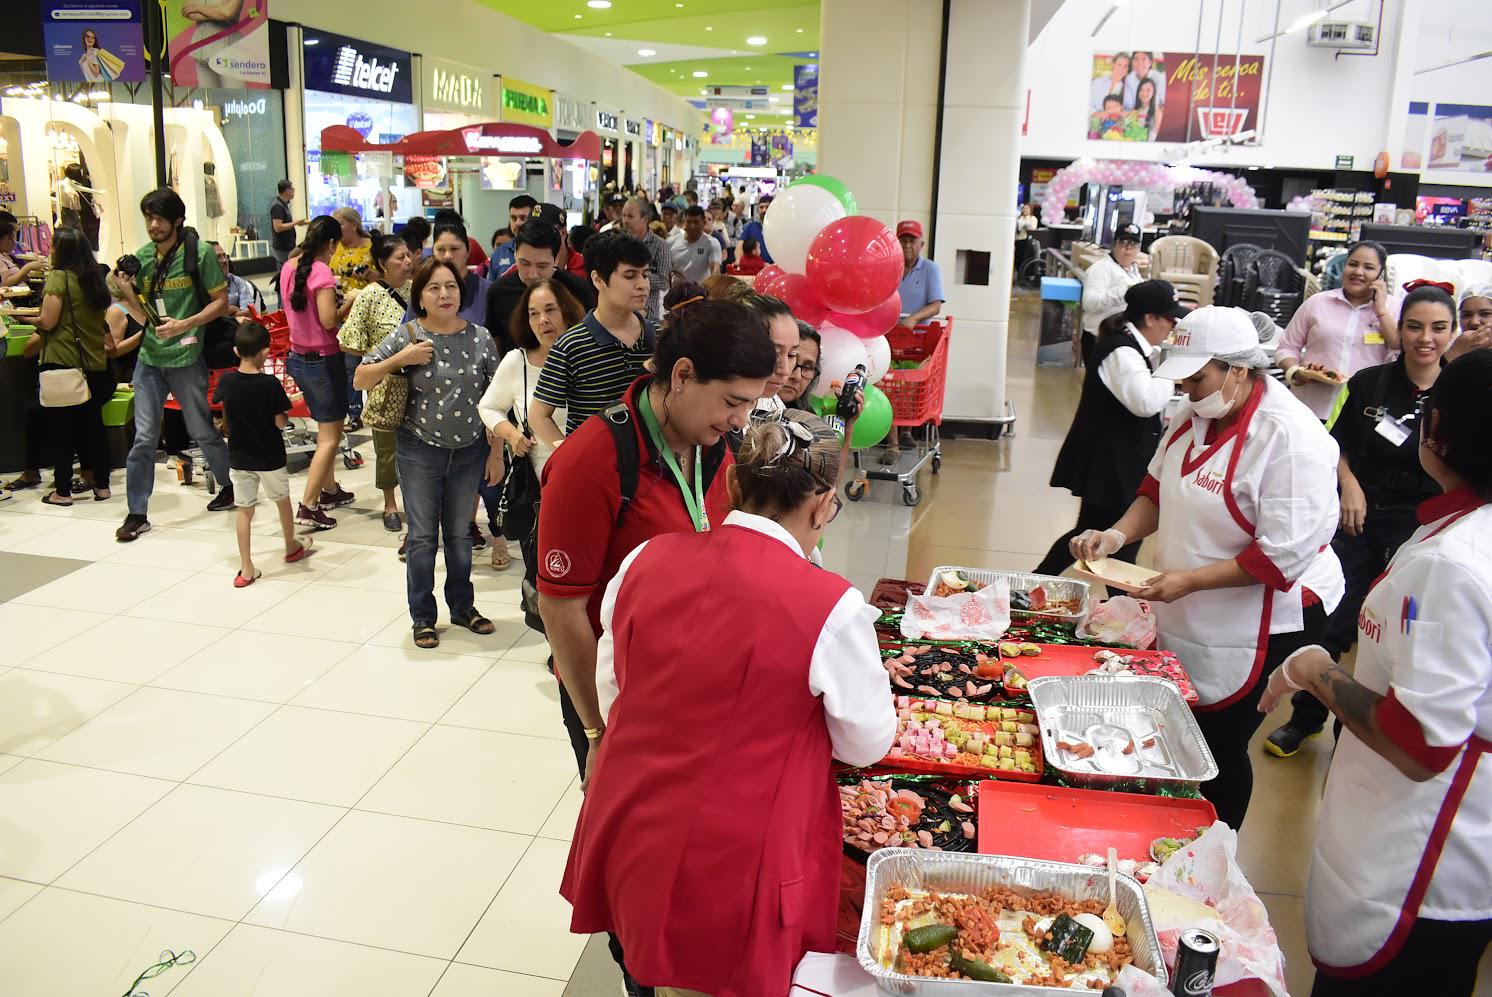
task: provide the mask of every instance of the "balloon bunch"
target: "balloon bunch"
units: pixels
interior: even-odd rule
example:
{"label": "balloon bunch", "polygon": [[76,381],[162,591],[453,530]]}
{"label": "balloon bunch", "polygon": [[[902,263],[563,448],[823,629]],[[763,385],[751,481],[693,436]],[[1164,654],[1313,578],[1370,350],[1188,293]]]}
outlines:
{"label": "balloon bunch", "polygon": [[842,383],[857,365],[864,365],[871,383],[865,390],[865,406],[857,420],[851,442],[857,448],[873,446],[890,433],[892,416],[889,399],[873,384],[888,372],[892,353],[885,334],[896,325],[902,311],[898,290],[903,271],[902,251],[894,234],[882,222],[859,214],[855,199],[842,182],[830,176],[812,175],[794,182],[775,198],[763,224],[765,241],[775,262],[762,270],[755,280],[754,290],[783,299],[797,318],[817,328],[823,340],[819,359],[818,399],[832,400],[835,383]]}
{"label": "balloon bunch", "polygon": [[1092,182],[1122,186],[1134,189],[1170,189],[1180,185],[1205,182],[1212,183],[1223,191],[1232,205],[1239,208],[1258,208],[1259,201],[1251,186],[1240,176],[1186,166],[1175,166],[1138,160],[1095,160],[1085,157],[1057,171],[1048,184],[1041,206],[1042,220],[1049,225],[1061,224],[1064,218],[1064,208],[1072,192],[1081,185]]}

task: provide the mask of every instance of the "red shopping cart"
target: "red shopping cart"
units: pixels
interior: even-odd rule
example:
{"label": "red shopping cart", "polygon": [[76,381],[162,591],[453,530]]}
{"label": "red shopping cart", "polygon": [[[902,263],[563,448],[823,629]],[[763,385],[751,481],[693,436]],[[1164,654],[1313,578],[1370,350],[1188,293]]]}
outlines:
{"label": "red shopping cart", "polygon": [[[897,325],[888,335],[893,361],[916,361],[917,367],[890,371],[877,384],[890,400],[893,413],[892,433],[885,443],[870,449],[878,452],[876,464],[868,464],[862,460],[863,451],[854,451],[857,477],[846,485],[846,498],[858,502],[866,493],[869,479],[894,481],[901,485],[903,502],[909,506],[917,506],[922,496],[916,480],[922,468],[930,462],[934,475],[941,469],[940,428],[945,393],[949,343],[953,321],[950,317],[907,329]],[[921,439],[911,448],[900,447],[897,437],[902,429],[921,430]]]}

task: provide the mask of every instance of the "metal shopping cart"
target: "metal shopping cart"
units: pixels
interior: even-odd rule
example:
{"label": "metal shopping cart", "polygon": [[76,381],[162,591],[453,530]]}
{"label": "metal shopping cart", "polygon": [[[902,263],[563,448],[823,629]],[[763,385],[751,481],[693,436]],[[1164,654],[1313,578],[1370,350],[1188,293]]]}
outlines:
{"label": "metal shopping cart", "polygon": [[[934,475],[941,469],[940,428],[946,382],[948,349],[953,321],[951,317],[908,329],[898,326],[887,333],[894,361],[915,361],[919,367],[889,371],[877,385],[891,401],[893,416],[891,435],[885,444],[869,449],[883,454],[896,453],[894,463],[867,464],[864,459],[866,451],[854,451],[855,478],[845,486],[846,498],[857,502],[866,494],[869,479],[895,481],[901,485],[903,502],[909,506],[918,505],[922,495],[916,479],[922,468],[930,462]],[[902,429],[921,430],[921,439],[911,448],[897,448],[897,437]]]}
{"label": "metal shopping cart", "polygon": [[[250,310],[249,320],[262,324],[269,332],[271,340],[263,372],[279,378],[292,405],[289,415],[292,420],[310,420],[310,412],[286,368],[286,362],[290,350],[289,325],[282,310],[261,315]],[[182,484],[191,485],[194,479],[194,467],[201,465],[206,490],[216,492],[222,483],[217,483],[199,448],[194,446],[182,452],[182,459],[178,466],[178,478]],[[317,443],[316,427],[293,421],[285,431],[286,455],[315,452]],[[342,462],[346,469],[352,470],[364,465],[364,458],[354,447],[351,435],[344,434],[341,445]],[[207,396],[211,400],[224,370],[209,370]],[[179,411],[181,404],[172,396],[168,396],[164,407]],[[211,406],[215,416],[221,413],[220,406]]]}

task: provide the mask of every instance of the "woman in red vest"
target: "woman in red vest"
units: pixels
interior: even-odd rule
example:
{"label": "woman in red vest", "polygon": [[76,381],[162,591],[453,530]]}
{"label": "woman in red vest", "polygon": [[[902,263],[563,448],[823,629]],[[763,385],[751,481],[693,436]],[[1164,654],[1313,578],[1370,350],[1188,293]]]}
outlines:
{"label": "woman in red vest", "polygon": [[845,579],[808,562],[824,528],[838,511],[839,440],[823,421],[791,410],[781,420],[751,427],[727,482],[734,510],[714,532],[669,534],[651,539],[630,554],[604,593],[597,675],[600,704],[608,723],[586,794],[561,891],[574,907],[571,931],[617,933],[633,977],[661,993],[746,997],[786,993],[796,964],[807,950],[833,951],[842,819],[830,770],[832,756],[857,767],[883,758],[894,737],[895,716],[873,626],[877,613]]}

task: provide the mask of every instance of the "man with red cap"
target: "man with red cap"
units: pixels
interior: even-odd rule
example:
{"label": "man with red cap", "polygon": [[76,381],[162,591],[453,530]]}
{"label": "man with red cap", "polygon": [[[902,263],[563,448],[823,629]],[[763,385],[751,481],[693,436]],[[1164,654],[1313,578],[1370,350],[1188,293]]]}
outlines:
{"label": "man with red cap", "polygon": [[896,226],[896,235],[902,247],[904,262],[904,273],[899,287],[902,313],[899,325],[911,328],[938,315],[945,300],[940,270],[937,263],[921,256],[924,243],[923,227],[919,221],[905,219]]}

